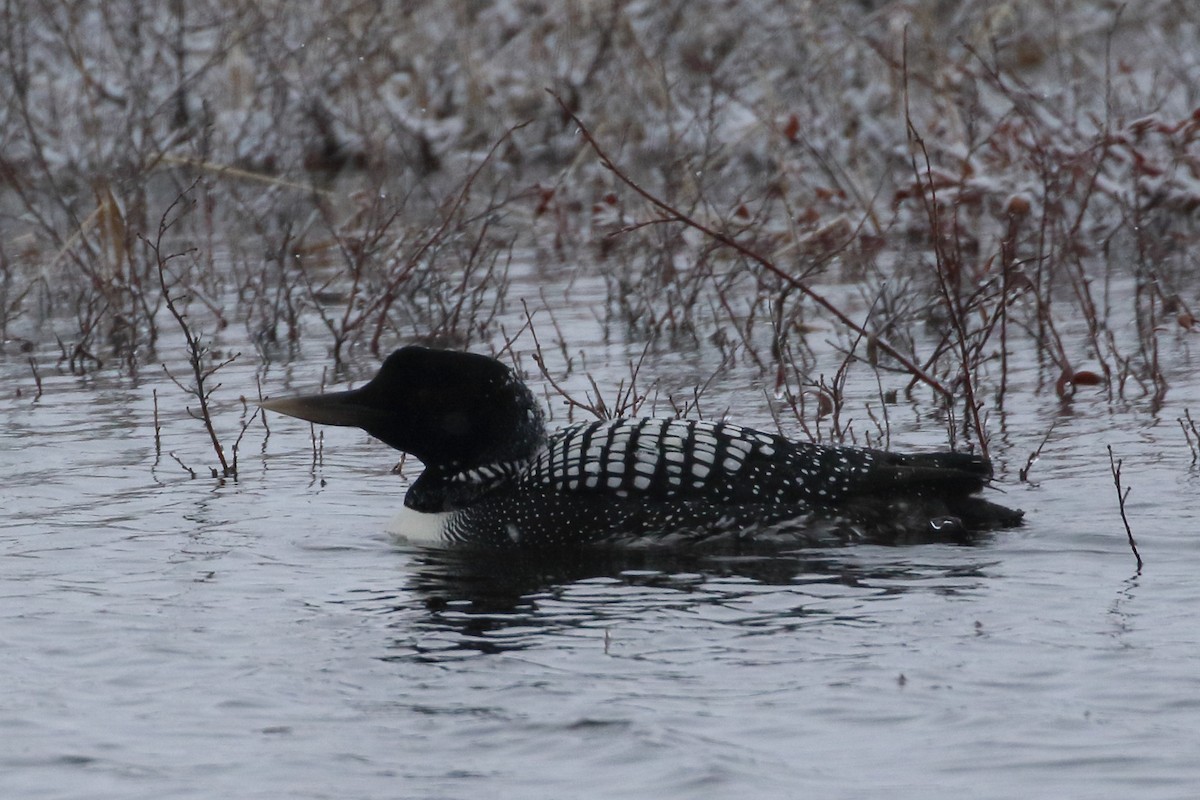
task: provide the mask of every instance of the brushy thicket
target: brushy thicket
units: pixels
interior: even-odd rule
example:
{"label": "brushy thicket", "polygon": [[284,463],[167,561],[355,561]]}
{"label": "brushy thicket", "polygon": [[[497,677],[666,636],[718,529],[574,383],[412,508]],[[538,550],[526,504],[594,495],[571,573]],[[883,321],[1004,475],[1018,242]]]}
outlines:
{"label": "brushy thicket", "polygon": [[[847,376],[894,372],[927,389],[968,438],[986,448],[986,416],[1007,401],[1013,353],[1039,372],[1021,383],[1067,400],[1079,384],[1100,384],[1111,398],[1162,406],[1182,349],[1195,326],[1197,209],[1200,203],[1200,8],[1187,1],[1109,2],[652,2],[365,2],[9,0],[0,15],[0,334],[7,349],[58,341],[63,371],[135,370],[155,359],[159,337],[178,335],[168,311],[178,311],[200,381],[222,362],[187,325],[242,326],[266,356],[311,337],[327,343],[336,361],[410,340],[499,349],[521,304],[506,292],[516,266],[567,297],[524,298],[533,317],[569,302],[572,275],[599,276],[609,296],[597,313],[619,338],[702,342],[718,360],[755,363],[801,416],[838,413]],[[838,344],[817,355],[805,335],[816,327]]]}

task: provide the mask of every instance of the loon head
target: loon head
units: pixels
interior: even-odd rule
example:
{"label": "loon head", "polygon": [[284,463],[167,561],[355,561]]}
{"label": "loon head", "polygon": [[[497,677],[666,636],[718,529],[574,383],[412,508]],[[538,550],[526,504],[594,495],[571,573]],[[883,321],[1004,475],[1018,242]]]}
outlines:
{"label": "loon head", "polygon": [[416,457],[427,466],[463,468],[529,458],[546,438],[542,414],[528,387],[503,363],[482,355],[408,345],[390,354],[373,380],[354,390],[274,400],[262,403],[263,408],[319,424],[358,427],[392,447]]}

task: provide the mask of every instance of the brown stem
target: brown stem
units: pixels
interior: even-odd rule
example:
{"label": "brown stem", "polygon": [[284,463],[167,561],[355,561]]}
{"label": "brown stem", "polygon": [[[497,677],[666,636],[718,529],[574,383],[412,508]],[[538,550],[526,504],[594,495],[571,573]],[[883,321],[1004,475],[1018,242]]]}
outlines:
{"label": "brown stem", "polygon": [[174,222],[168,218],[187,192],[186,191],[173,200],[161,217],[156,237],[153,243],[142,237],[155,256],[158,278],[165,305],[184,335],[188,350],[189,362],[195,382],[194,387],[183,387],[164,365],[164,370],[173,381],[197,398],[200,410],[198,415],[192,415],[203,422],[221,467],[221,477],[236,477],[236,463],[231,465],[227,459],[213,422],[208,400],[213,390],[205,388],[205,381],[221,367],[229,363],[230,359],[210,370],[204,368],[203,361],[207,351],[199,336],[193,332],[169,291],[166,278],[168,262],[184,253],[163,255],[162,248],[164,236]]}
{"label": "brown stem", "polygon": [[603,166],[644,199],[676,221],[696,230],[718,243],[731,249],[759,265],[799,291],[831,314],[842,324],[859,335],[874,339],[877,348],[899,362],[907,372],[949,400],[954,396],[944,385],[883,339],[877,338],[822,295],[812,289],[804,282],[783,270],[767,257],[723,232],[713,229],[665,201],[641,186],[614,163],[578,116],[556,92],[547,90],[555,98],[564,114],[572,120]]}
{"label": "brown stem", "polygon": [[1121,487],[1121,475],[1122,460],[1115,459],[1112,447],[1108,444],[1107,448],[1110,460],[1110,466],[1118,499],[1120,515],[1126,531],[1129,544],[1136,560],[1137,574],[1141,573],[1143,566],[1143,561],[1138,550],[1127,516],[1125,505],[1130,489]]}

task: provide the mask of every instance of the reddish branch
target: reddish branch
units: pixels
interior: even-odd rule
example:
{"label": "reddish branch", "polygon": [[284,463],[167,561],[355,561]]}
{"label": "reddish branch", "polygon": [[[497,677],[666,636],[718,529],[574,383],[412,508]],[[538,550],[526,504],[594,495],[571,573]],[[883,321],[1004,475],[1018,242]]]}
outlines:
{"label": "reddish branch", "polygon": [[876,347],[899,363],[907,373],[933,389],[944,398],[952,401],[953,395],[949,389],[885,340],[872,334],[822,295],[811,288],[804,282],[780,268],[772,260],[736,239],[697,220],[641,186],[620,168],[607,154],[593,136],[588,128],[564,100],[555,92],[548,90],[558,103],[564,115],[572,120],[603,166],[644,199],[667,215],[668,220],[679,222],[698,231],[718,243],[733,250],[782,280],[831,314],[842,324],[852,331],[873,341]]}

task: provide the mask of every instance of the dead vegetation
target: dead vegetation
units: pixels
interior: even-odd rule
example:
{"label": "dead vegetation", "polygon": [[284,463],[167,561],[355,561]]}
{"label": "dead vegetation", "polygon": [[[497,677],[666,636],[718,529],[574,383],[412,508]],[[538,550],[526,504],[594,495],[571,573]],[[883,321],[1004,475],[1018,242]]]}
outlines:
{"label": "dead vegetation", "polygon": [[[1012,404],[1068,408],[1086,387],[1116,408],[1161,412],[1195,333],[1197,211],[1200,207],[1200,60],[1193,46],[1200,18],[1189,5],[1163,0],[1115,10],[1104,4],[1071,1],[1046,9],[1010,4],[811,4],[744,3],[735,15],[719,4],[568,3],[536,8],[519,3],[328,3],[302,14],[283,3],[3,3],[0,66],[0,331],[8,349],[54,343],[58,361],[30,360],[40,395],[42,371],[137,373],[162,363],[196,402],[223,476],[237,474],[212,421],[246,406],[207,400],[221,353],[253,348],[263,360],[288,360],[308,341],[329,354],[338,383],[398,343],[421,341],[509,353],[574,414],[699,413],[704,388],[728,365],[751,366],[780,425],[818,439],[887,445],[890,406],[905,401],[940,417],[951,445],[987,451]],[[629,375],[614,391],[592,378],[576,329],[557,320],[583,303],[607,340],[630,343]],[[690,393],[646,378],[656,351],[685,348],[702,353],[712,372]],[[1033,465],[1044,426],[1020,446]],[[1199,440],[1189,418],[1180,424],[1193,454]]]}

